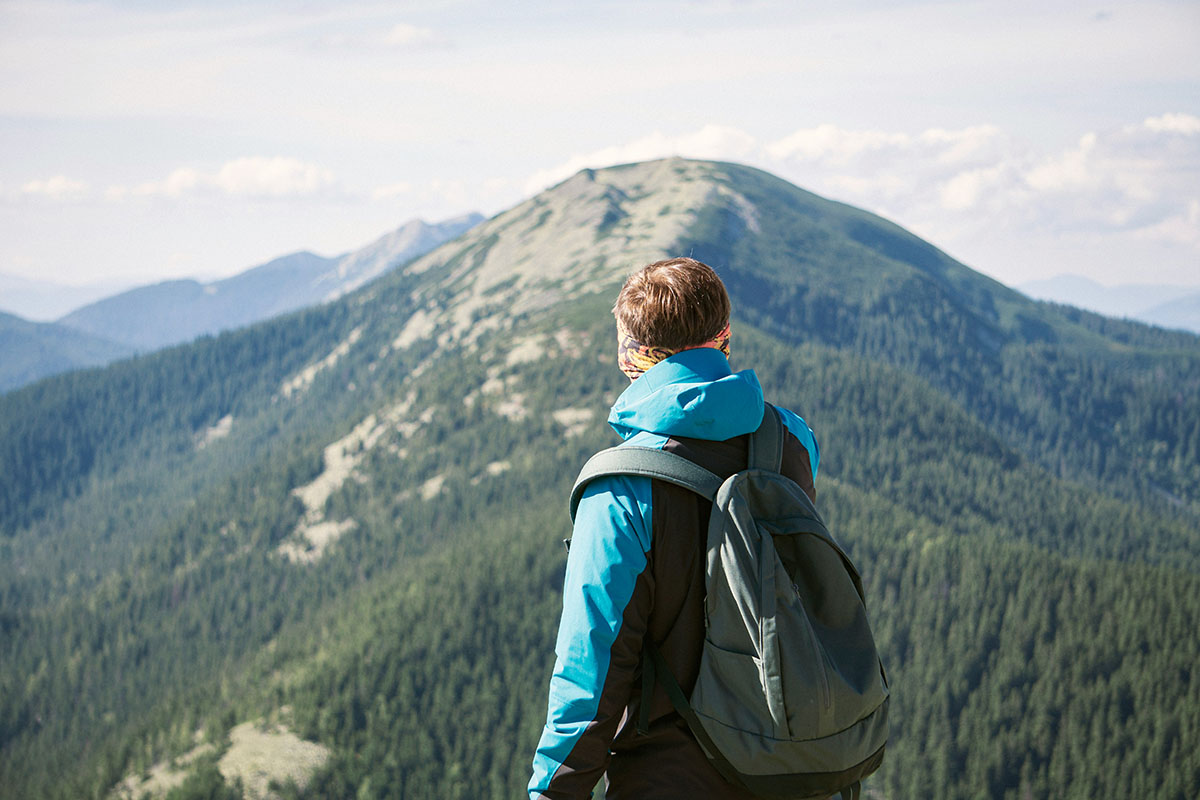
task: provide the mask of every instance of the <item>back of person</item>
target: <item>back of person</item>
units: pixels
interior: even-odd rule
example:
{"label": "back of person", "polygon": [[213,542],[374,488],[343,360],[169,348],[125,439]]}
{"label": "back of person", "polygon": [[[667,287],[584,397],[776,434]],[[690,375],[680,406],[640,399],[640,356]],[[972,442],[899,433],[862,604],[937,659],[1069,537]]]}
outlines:
{"label": "back of person", "polygon": [[[712,505],[698,495],[667,481],[651,481],[653,542],[648,560],[654,591],[646,630],[686,694],[690,693],[698,673],[704,637],[705,539]],[[612,747],[614,755],[608,770],[610,785],[606,798],[711,798],[747,800],[753,796],[726,782],[709,762],[684,721],[674,709],[661,684],[656,684],[651,696],[648,734],[640,734],[636,731],[643,694],[640,676],[634,684],[625,718],[620,722]],[[724,479],[746,466],[748,434],[722,442],[670,437],[662,449],[682,455]],[[815,500],[809,452],[793,434],[785,438],[783,473],[795,481]]]}
{"label": "back of person", "polygon": [[[713,768],[660,685],[650,694],[647,732],[638,732],[645,639],[654,643],[686,693],[695,682],[704,640],[705,538],[711,503],[692,492],[661,480],[622,475],[599,478],[589,484],[578,506],[564,585],[564,596],[546,724],[535,758],[529,796],[549,800],[587,797],[603,773],[610,800],[628,798],[745,800],[752,796],[725,781]],[[618,364],[633,382],[612,408],[608,421],[629,445],[671,450],[724,477],[746,467],[748,435],[758,428],[765,412],[761,388],[753,371],[733,372],[729,365],[729,301],[713,270],[688,258],[652,264],[628,279],[614,311],[618,319]],[[782,471],[813,498],[819,453],[813,433],[799,416],[779,408],[786,431]]]}

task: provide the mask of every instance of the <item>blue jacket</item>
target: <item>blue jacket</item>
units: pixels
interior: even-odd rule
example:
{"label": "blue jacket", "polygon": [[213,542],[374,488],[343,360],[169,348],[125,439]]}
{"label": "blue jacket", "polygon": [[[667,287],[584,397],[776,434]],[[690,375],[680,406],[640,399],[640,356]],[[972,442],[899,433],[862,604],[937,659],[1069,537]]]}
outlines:
{"label": "blue jacket", "polygon": [[[626,727],[634,687],[640,679],[641,637],[654,628],[647,620],[653,607],[664,602],[665,581],[659,580],[657,598],[649,566],[656,537],[653,482],[645,477],[619,476],[596,479],[588,486],[577,510],[563,589],[563,610],[555,649],[556,661],[550,685],[547,720],[536,752],[529,792],[532,799],[586,798],[606,769],[615,785],[614,741]],[[670,442],[693,440],[723,442],[756,431],[764,414],[763,392],[755,375],[750,369],[733,373],[725,356],[716,349],[685,350],[655,365],[625,390],[610,411],[609,422],[627,444],[663,448]],[[802,470],[816,476],[820,453],[811,430],[799,416],[779,408],[796,453],[808,454]],[[629,745],[617,753],[636,750],[641,741],[628,736]],[[694,774],[699,767],[690,764],[679,774]],[[635,600],[635,593],[649,598]]]}

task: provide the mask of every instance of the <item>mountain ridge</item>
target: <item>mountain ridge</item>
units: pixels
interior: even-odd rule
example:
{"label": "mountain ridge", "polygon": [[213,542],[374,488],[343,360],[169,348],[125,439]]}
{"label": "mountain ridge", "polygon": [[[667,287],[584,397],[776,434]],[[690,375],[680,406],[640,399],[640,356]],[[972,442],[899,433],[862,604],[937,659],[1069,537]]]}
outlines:
{"label": "mountain ridge", "polygon": [[0,310],[33,322],[50,322],[86,304],[120,292],[130,287],[129,282],[120,280],[102,283],[91,283],[84,285],[73,285],[29,278],[0,272]]}
{"label": "mountain ridge", "polygon": [[1065,274],[1041,280],[1024,282],[1014,288],[1034,298],[1073,306],[1113,317],[1132,319],[1160,327],[1200,333],[1200,286],[1168,286],[1130,283],[1108,286],[1082,276]]}
{"label": "mountain ridge", "polygon": [[[668,254],[695,254],[718,268],[735,298],[733,366],[754,368],[770,398],[802,413],[823,445],[818,504],[864,574],[873,622],[896,692],[891,756],[867,789],[887,798],[1120,793],[1179,797],[1200,778],[1200,760],[1187,745],[1200,704],[1195,628],[1200,622],[1200,501],[1197,339],[1034,302],[997,286],[889,223],[741,165],[671,159],[580,173],[336,301],[97,370],[57,377],[0,397],[0,471],[17,477],[0,495],[0,781],[36,796],[102,796],[123,778],[194,746],[197,728],[216,751],[240,722],[273,717],[332,754],[291,796],[510,796],[523,786],[544,707],[562,573],[566,489],[585,457],[612,442],[604,412],[627,382],[613,365],[612,297],[628,271]],[[224,780],[214,764],[187,780]]]}
{"label": "mountain ridge", "polygon": [[301,251],[285,255],[226,278],[206,283],[191,279],[176,279],[128,289],[77,308],[53,323],[18,323],[19,317],[4,320],[4,334],[11,346],[0,349],[0,392],[14,389],[46,376],[85,366],[99,366],[137,352],[149,352],[324,302],[328,302],[363,285],[399,263],[422,254],[475,225],[483,218],[472,212],[433,225],[414,219],[360,249],[332,258]]}
{"label": "mountain ridge", "polygon": [[483,219],[480,214],[470,213],[433,224],[414,219],[363,247],[340,256],[324,257],[305,251],[288,254],[224,279],[203,283],[190,279],[166,281],[129,290],[72,311],[57,321],[61,325],[118,341],[144,352],[237,327],[306,306],[335,299],[401,263],[457,236]]}
{"label": "mountain ridge", "polygon": [[0,311],[0,353],[5,354],[0,361],[0,393],[12,390],[50,375],[79,368],[98,366],[132,354],[132,349],[125,345],[54,323],[29,321],[19,316]]}

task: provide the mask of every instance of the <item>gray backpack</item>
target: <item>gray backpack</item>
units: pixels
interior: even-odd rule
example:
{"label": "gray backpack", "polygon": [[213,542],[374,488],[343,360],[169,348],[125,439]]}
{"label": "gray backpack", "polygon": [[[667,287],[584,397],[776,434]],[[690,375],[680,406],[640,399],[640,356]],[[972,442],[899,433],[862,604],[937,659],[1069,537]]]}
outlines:
{"label": "gray backpack", "polygon": [[867,621],[861,579],[855,567],[826,528],[809,497],[795,482],[780,474],[784,436],[777,410],[768,405],[761,428],[750,436],[748,467],[724,480],[682,456],[650,448],[619,446],[595,454],[583,468],[571,493],[572,519],[587,482],[604,475],[640,475],[675,483],[702,495],[713,503],[707,541],[706,570],[706,635],[696,684],[687,698],[656,648],[648,640],[643,665],[642,731],[647,727],[648,698],[656,680],[664,687],[678,713],[684,718],[714,767],[730,782],[758,796],[778,800],[859,795],[859,782],[881,765],[887,736],[888,683]]}

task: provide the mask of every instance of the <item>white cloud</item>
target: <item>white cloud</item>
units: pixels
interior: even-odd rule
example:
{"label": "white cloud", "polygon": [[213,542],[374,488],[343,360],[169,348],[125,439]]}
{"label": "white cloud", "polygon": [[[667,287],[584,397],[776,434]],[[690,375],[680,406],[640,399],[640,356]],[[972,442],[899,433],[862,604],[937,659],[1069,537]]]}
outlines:
{"label": "white cloud", "polygon": [[1169,113],[1161,116],[1146,119],[1144,125],[1149,131],[1185,134],[1200,134],[1200,118],[1188,114],[1178,113]]}
{"label": "white cloud", "polygon": [[1033,190],[1050,225],[1063,229],[1135,232],[1146,238],[1161,238],[1174,242],[1197,241],[1200,236],[1180,234],[1198,223],[1187,211],[1200,201],[1200,119],[1186,114],[1166,114],[1116,131],[1083,135],[1075,147],[1041,160],[1023,174],[1026,185]]}
{"label": "white cloud", "polygon": [[1177,242],[1195,241],[1186,231],[1195,224],[1187,211],[1200,197],[1200,119],[1186,114],[1167,114],[1113,131],[1083,133],[1075,145],[1057,153],[1044,153],[990,125],[953,130],[930,129],[914,135],[901,132],[848,130],[829,125],[798,131],[764,148],[775,163],[765,165],[818,191],[831,191],[837,198],[876,210],[886,209],[900,221],[928,232],[970,228],[1003,228],[1012,234],[1081,231],[1101,235],[1132,231]]}
{"label": "white cloud", "polygon": [[657,132],[625,144],[607,147],[590,153],[575,155],[557,166],[534,173],[525,183],[526,194],[532,195],[569,177],[582,169],[603,167],[617,164],[638,162],[673,156],[717,160],[754,161],[763,149],[754,137],[736,128],[709,124],[694,132],[676,136],[669,136]]}
{"label": "white cloud", "polygon": [[335,185],[333,173],[327,169],[290,158],[276,157],[272,158],[242,158],[226,163],[216,175],[216,185],[228,194],[259,197],[308,196],[330,189]]}
{"label": "white cloud", "polygon": [[1025,173],[1025,180],[1034,190],[1046,193],[1088,189],[1095,186],[1103,179],[1103,175],[1095,170],[1090,162],[1096,149],[1097,137],[1096,133],[1088,133],[1081,138],[1076,148],[1046,159]]}
{"label": "white cloud", "polygon": [[388,50],[422,50],[437,49],[449,47],[451,43],[448,38],[431,28],[418,26],[406,23],[397,23],[385,29],[375,26],[366,29],[360,28],[322,33],[313,40],[318,46],[343,50],[352,50],[360,54],[373,52],[377,55]]}
{"label": "white cloud", "polygon": [[398,47],[420,47],[441,44],[442,40],[433,30],[404,23],[394,25],[383,38],[383,43],[389,46]]}
{"label": "white cloud", "polygon": [[105,194],[109,199],[118,200],[130,196],[150,197],[155,196],[177,198],[205,193],[213,193],[249,199],[275,199],[317,196],[335,191],[337,183],[332,172],[325,168],[286,157],[245,157],[229,161],[214,172],[207,172],[191,167],[179,167],[162,180],[143,183],[131,189],[119,186],[111,187]]}
{"label": "white cloud", "polygon": [[399,182],[375,188],[371,193],[372,199],[379,201],[382,200],[390,200],[411,193],[413,188],[411,184],[407,182]]}
{"label": "white cloud", "polygon": [[1002,165],[959,172],[939,187],[940,206],[950,211],[964,211],[976,207],[986,193],[1003,184],[1005,177],[1005,169]]}
{"label": "white cloud", "polygon": [[1200,250],[1200,200],[1192,199],[1182,211],[1159,222],[1145,227],[1135,232],[1135,237],[1187,245]]}
{"label": "white cloud", "polygon": [[68,202],[82,200],[88,196],[91,186],[85,181],[75,180],[62,175],[58,175],[49,178],[30,181],[21,186],[21,194],[57,201]]}
{"label": "white cloud", "polygon": [[1003,149],[1003,134],[997,127],[990,125],[973,126],[957,130],[933,128],[914,135],[903,132],[846,129],[830,124],[823,124],[813,128],[801,129],[765,147],[772,157],[781,161],[817,161],[828,167],[853,167],[869,160],[879,163],[896,163],[899,159],[918,158],[925,163],[940,164],[947,167],[969,165],[992,159]]}
{"label": "white cloud", "polygon": [[[799,129],[774,141],[760,141],[740,130],[711,126],[673,137],[657,133],[625,144],[575,156],[555,168],[535,173],[526,184],[531,193],[585,168],[673,155],[741,161],[769,170],[809,190],[883,214],[982,268],[1003,271],[1003,259],[1027,250],[1028,242],[1080,242],[1080,254],[1100,252],[1121,237],[1174,249],[1179,271],[1200,257],[1200,118],[1183,113],[1168,113],[1117,129],[1083,133],[1073,145],[1058,152],[1041,150],[993,124],[952,129],[933,128],[918,132],[847,128],[829,124]],[[1127,269],[1132,250],[1124,243],[1119,248]]]}
{"label": "white cloud", "polygon": [[801,129],[778,141],[768,145],[767,150],[775,158],[782,160],[816,160],[835,165],[846,165],[867,154],[894,150],[911,146],[911,137],[901,133],[890,133],[872,130],[862,131],[845,130],[831,124],[825,124],[809,129]]}

